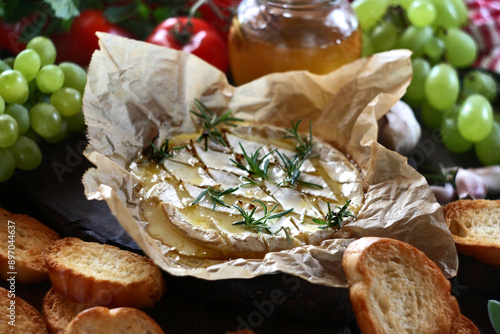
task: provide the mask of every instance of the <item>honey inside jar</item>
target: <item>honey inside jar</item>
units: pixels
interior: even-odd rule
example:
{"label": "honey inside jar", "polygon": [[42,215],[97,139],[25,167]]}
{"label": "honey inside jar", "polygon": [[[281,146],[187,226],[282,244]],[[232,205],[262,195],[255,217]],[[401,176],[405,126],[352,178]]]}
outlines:
{"label": "honey inside jar", "polygon": [[349,5],[343,1],[326,1],[322,0],[302,1],[289,0],[285,2],[271,2],[264,0],[248,0],[241,3],[238,11],[238,15],[234,17],[229,39],[229,50],[232,76],[236,85],[241,85],[269,73],[296,70],[306,70],[318,74],[325,74],[361,57],[361,33],[358,27],[356,18]]}

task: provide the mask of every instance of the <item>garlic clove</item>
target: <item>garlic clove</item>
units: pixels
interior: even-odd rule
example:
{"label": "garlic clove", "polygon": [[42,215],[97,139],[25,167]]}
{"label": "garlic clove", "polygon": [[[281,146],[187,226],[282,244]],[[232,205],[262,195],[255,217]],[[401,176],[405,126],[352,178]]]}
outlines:
{"label": "garlic clove", "polygon": [[403,155],[409,154],[417,145],[421,137],[422,130],[410,106],[404,102],[400,100],[391,108],[379,122],[379,142],[386,147]]}
{"label": "garlic clove", "polygon": [[488,195],[495,195],[500,194],[500,165],[492,166],[478,168],[474,168],[468,169],[473,172],[481,178],[486,186]]}
{"label": "garlic clove", "polygon": [[457,194],[452,184],[448,183],[447,183],[443,186],[439,186],[431,185],[430,187],[434,194],[439,204],[444,205],[448,203],[457,199]]}
{"label": "garlic clove", "polygon": [[469,197],[473,199],[479,199],[486,198],[487,192],[487,188],[482,178],[474,172],[467,169],[459,168],[456,175],[455,180],[456,188],[458,196],[461,199]]}

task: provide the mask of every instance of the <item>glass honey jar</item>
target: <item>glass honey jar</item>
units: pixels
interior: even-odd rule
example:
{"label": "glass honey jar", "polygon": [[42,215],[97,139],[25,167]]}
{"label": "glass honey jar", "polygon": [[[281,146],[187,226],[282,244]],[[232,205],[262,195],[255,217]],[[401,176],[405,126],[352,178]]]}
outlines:
{"label": "glass honey jar", "polygon": [[318,74],[325,74],[361,57],[361,32],[358,26],[358,21],[348,1],[344,0],[242,0],[233,19],[229,37],[229,53],[232,78],[236,85],[241,85],[269,73],[296,70],[306,70]]}

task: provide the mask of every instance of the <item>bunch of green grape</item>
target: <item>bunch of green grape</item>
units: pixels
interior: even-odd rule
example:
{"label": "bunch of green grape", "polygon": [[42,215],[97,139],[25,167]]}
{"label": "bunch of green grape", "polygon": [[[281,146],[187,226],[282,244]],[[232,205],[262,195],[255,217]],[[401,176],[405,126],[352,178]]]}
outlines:
{"label": "bunch of green grape", "polygon": [[468,21],[468,10],[463,0],[353,0],[352,6],[358,17],[363,34],[363,54],[367,55],[393,49],[408,49],[412,51],[412,59],[413,75],[412,80],[403,99],[415,109],[420,110],[420,119],[429,128],[439,128],[444,146],[453,153],[464,153],[474,148],[478,160],[485,165],[500,164],[500,121],[494,114],[491,102],[495,99],[498,88],[494,77],[490,73],[470,68],[477,57],[478,50],[475,41],[463,28]]}
{"label": "bunch of green grape", "polygon": [[66,62],[55,65],[56,49],[50,38],[39,36],[32,39],[27,45],[26,49],[14,57],[0,60],[0,182],[8,180],[14,173],[16,169],[23,170],[32,170],[39,166],[42,161],[42,152],[39,146],[45,143],[56,143],[65,139],[71,132],[82,131],[85,127],[82,110],[82,98],[87,79],[86,70],[74,63]]}

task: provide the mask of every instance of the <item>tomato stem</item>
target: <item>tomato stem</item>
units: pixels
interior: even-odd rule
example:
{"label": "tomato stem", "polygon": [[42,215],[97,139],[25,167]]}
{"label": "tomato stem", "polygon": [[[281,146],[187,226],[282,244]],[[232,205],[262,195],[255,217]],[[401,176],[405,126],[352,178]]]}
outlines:
{"label": "tomato stem", "polygon": [[202,5],[206,3],[211,2],[211,0],[197,0],[190,9],[188,17],[186,22],[184,25],[179,22],[176,28],[170,31],[173,35],[175,39],[179,44],[184,45],[188,44],[192,36],[192,19],[195,15],[197,11]]}

